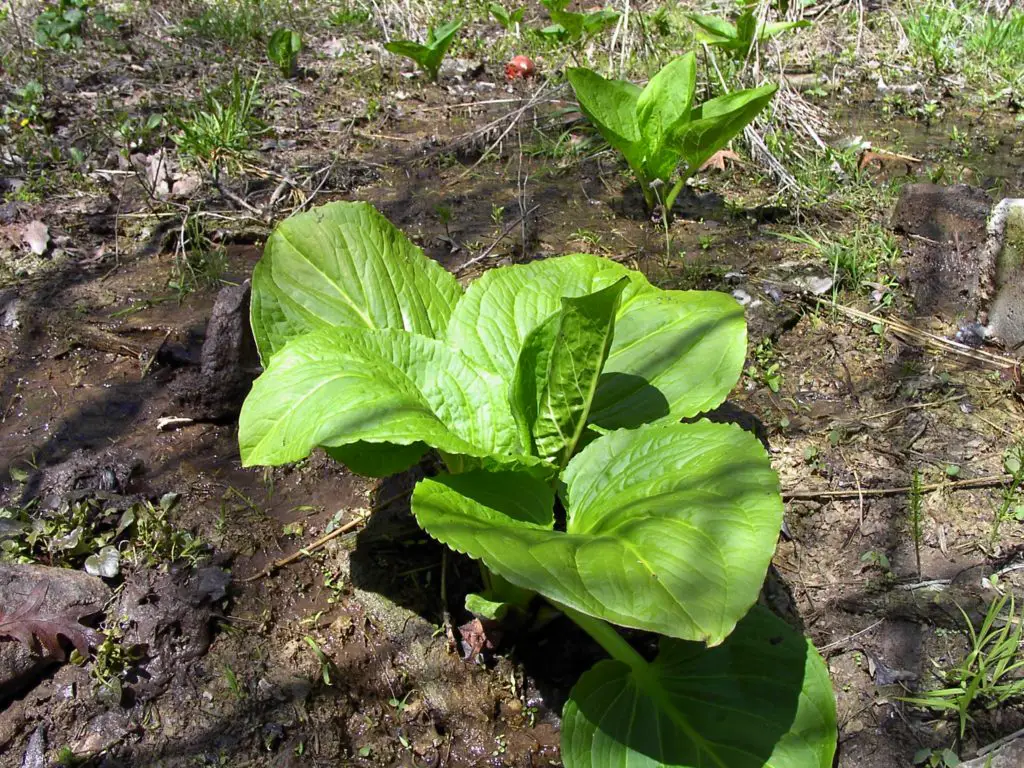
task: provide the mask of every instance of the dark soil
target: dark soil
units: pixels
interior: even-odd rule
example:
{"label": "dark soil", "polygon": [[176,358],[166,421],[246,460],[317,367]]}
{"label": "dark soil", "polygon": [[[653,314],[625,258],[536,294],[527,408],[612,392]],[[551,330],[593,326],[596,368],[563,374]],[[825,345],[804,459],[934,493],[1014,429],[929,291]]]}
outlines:
{"label": "dark soil", "polygon": [[[247,280],[273,223],[302,207],[338,199],[370,201],[442,265],[467,279],[497,265],[586,250],[641,269],[662,287],[722,290],[750,299],[750,370],[729,400],[757,418],[787,495],[787,535],[780,542],[763,600],[811,637],[827,660],[837,694],[842,768],[906,767],[917,750],[953,744],[957,725],[898,702],[910,689],[938,686],[932,669],[958,662],[967,647],[959,606],[976,618],[994,595],[981,580],[999,571],[1004,585],[1021,596],[1022,523],[1010,518],[990,537],[1001,485],[966,489],[950,481],[1000,475],[1003,451],[1024,434],[1021,385],[966,358],[929,351],[907,338],[801,302],[789,288],[794,275],[830,277],[835,265],[794,236],[842,237],[873,226],[885,231],[898,188],[909,179],[966,180],[998,196],[1024,193],[1019,124],[1008,110],[983,115],[944,92],[942,123],[895,115],[862,71],[856,90],[835,88],[817,106],[831,146],[858,135],[923,161],[883,168],[845,166],[826,191],[786,197],[752,159],[701,175],[676,212],[669,251],[618,160],[591,139],[557,87],[516,123],[507,115],[547,84],[502,81],[502,63],[464,52],[435,86],[407,77],[400,63],[379,58],[367,28],[338,31],[294,11],[308,41],[302,77],[289,81],[265,70],[260,115],[269,128],[244,164],[182,199],[162,199],[113,131],[121,114],[183,113],[201,92],[262,64],[262,44],[236,46],[174,31],[195,8],[156,2],[106,37],[93,31],[80,51],[24,53],[29,41],[7,43],[20,83],[36,77],[47,89],[37,137],[10,134],[3,182],[29,184],[28,193],[8,192],[0,212],[0,475],[5,505],[53,505],[77,492],[111,503],[181,494],[171,521],[205,543],[201,558],[123,569],[107,612],[107,628],[125,620],[124,642],[145,647],[123,676],[120,702],[103,697],[91,663],[51,667],[0,711],[0,766],[52,765],[64,747],[94,766],[559,766],[559,712],[574,681],[602,655],[586,636],[562,620],[537,633],[508,631],[498,652],[464,661],[456,628],[470,619],[460,606],[479,578],[475,564],[446,552],[417,528],[406,503],[414,474],[377,482],[354,476],[319,453],[293,467],[241,469],[234,417],[256,365],[239,319]],[[1015,702],[976,715],[962,754],[1024,727],[1024,710]],[[940,488],[925,493],[920,567],[908,526],[907,492],[914,469]],[[365,524],[281,568],[273,563],[372,511]],[[89,150],[82,170],[38,159],[51,145]],[[20,233],[32,220],[46,223],[51,243],[42,256],[26,249]],[[135,148],[146,158],[162,150],[180,163],[174,142],[157,135]],[[849,285],[836,295],[840,302],[870,309],[870,289]],[[895,317],[913,315],[911,301],[897,284],[885,308]],[[917,314],[918,327],[952,337],[954,320]],[[949,140],[951,124],[966,132],[973,155]],[[913,236],[891,233],[902,255],[914,246]],[[775,387],[757,372],[779,363]],[[14,104],[14,80],[0,89]],[[27,35],[33,14],[18,16]]]}

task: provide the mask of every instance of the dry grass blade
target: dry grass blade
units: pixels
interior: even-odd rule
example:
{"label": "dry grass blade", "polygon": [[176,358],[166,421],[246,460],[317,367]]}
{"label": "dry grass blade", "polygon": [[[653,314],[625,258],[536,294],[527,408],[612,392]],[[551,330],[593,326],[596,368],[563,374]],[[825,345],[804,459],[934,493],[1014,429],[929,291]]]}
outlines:
{"label": "dry grass blade", "polygon": [[[908,494],[912,489],[912,485],[886,488],[864,489],[798,489],[783,490],[782,496],[785,501],[827,499],[852,499],[870,496],[887,496]],[[1006,474],[995,475],[954,481],[946,481],[921,485],[918,490],[922,492],[942,489],[957,490],[974,489],[998,486],[1012,480],[1014,475]]]}
{"label": "dry grass blade", "polygon": [[969,358],[982,364],[1002,370],[1011,371],[1016,370],[1020,364],[1015,359],[983,350],[979,350],[914,327],[900,320],[884,317],[859,310],[818,297],[807,296],[803,299],[814,304],[828,307],[848,317],[868,322],[881,324],[913,343]]}

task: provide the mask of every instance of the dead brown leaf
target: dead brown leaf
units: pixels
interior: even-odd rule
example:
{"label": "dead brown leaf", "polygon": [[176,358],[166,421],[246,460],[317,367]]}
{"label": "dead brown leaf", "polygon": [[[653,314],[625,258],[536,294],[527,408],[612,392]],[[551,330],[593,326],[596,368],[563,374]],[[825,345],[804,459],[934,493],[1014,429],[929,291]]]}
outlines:
{"label": "dead brown leaf", "polygon": [[731,150],[719,150],[712,155],[708,160],[703,163],[699,170],[701,171],[716,170],[722,172],[726,171],[726,163],[737,163],[741,161],[740,156]]}
{"label": "dead brown leaf", "polygon": [[9,612],[0,606],[0,637],[9,637],[22,643],[30,648],[35,648],[34,637],[46,651],[59,660],[64,660],[65,653],[59,639],[61,635],[71,642],[78,652],[84,656],[88,655],[90,646],[96,646],[104,640],[102,633],[83,625],[79,621],[80,616],[69,614],[51,616],[41,615],[40,610],[44,603],[48,588],[46,581],[39,581],[21,606]]}

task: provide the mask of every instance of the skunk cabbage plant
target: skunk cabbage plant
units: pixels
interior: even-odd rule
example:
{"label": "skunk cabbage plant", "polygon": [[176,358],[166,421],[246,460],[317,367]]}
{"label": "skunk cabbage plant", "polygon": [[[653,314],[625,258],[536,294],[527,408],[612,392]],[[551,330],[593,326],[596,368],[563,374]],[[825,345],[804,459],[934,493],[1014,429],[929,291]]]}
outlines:
{"label": "skunk cabbage plant", "polygon": [[[602,258],[578,254],[491,270],[464,289],[368,204],[334,203],[286,220],[277,227],[253,276],[251,322],[265,370],[255,383],[240,415],[239,440],[245,466],[299,461],[318,445],[357,472],[381,476],[407,468],[433,449],[447,471],[419,482],[412,495],[412,512],[428,535],[482,563],[487,590],[466,605],[500,616],[499,607],[539,596],[577,622],[611,655],[581,677],[563,711],[563,762],[569,767],[685,766],[829,768],[836,739],[835,705],[826,667],[810,643],[756,603],[783,517],[778,480],[759,441],[735,425],[693,419],[722,402],[741,374],[747,336],[741,307],[725,293],[660,290],[639,273]],[[634,650],[614,625],[661,634],[660,651],[652,661]]]}
{"label": "skunk cabbage plant", "polygon": [[[688,179],[716,152],[721,149],[765,108],[778,87],[774,84],[730,93],[697,105],[694,101],[696,86],[696,61],[693,52],[675,59],[659,71],[643,89],[629,82],[606,79],[588,68],[570,68],[567,76],[583,112],[609,144],[622,154],[639,182],[648,208],[652,210],[660,202],[670,214],[676,198]],[[667,186],[678,167],[681,175],[672,187]]]}
{"label": "skunk cabbage plant", "polygon": [[301,36],[296,32],[287,28],[279,28],[273,34],[268,43],[268,57],[278,68],[284,77],[290,78],[295,75],[298,56],[302,48]]}
{"label": "skunk cabbage plant", "polygon": [[385,44],[385,49],[394,54],[403,56],[412,60],[422,69],[426,72],[431,80],[436,82],[441,64],[453,40],[456,33],[462,26],[461,20],[429,28],[425,44],[407,40],[392,41]]}
{"label": "skunk cabbage plant", "polygon": [[733,59],[741,61],[746,59],[755,42],[765,41],[791,29],[808,27],[812,24],[807,20],[775,22],[763,22],[759,24],[755,13],[757,9],[756,4],[742,6],[742,10],[735,23],[719,17],[688,12],[684,15],[697,27],[696,36],[699,41],[726,51]]}
{"label": "skunk cabbage plant", "polygon": [[619,13],[608,8],[585,12],[575,12],[566,10],[570,0],[541,0],[542,5],[546,8],[553,23],[538,30],[545,37],[574,42],[599,34],[617,22],[620,17]]}

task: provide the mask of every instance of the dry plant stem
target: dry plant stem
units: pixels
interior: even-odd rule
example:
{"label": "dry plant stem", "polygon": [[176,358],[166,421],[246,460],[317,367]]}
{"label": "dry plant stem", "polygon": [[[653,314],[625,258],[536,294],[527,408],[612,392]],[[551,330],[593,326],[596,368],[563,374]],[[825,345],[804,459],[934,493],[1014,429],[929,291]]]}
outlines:
{"label": "dry plant stem", "polygon": [[461,181],[480,165],[508,135],[527,111],[536,107],[541,101],[541,97],[548,85],[546,81],[529,98],[526,103],[501,118],[492,122],[476,133],[484,134],[507,119],[509,123],[499,135],[481,155],[479,159],[456,178],[455,181]]}
{"label": "dry plant stem", "polygon": [[[782,495],[784,501],[829,499],[852,499],[870,496],[886,496],[906,494],[910,492],[912,486],[903,486],[890,488],[841,490],[831,489],[816,490],[808,489],[799,489],[783,490]],[[923,492],[943,489],[954,490],[977,489],[997,486],[1012,480],[1013,476],[1009,474],[1000,474],[989,476],[953,481],[946,481],[922,485],[919,489]]]}
{"label": "dry plant stem", "polygon": [[280,568],[288,565],[310,555],[321,548],[335,538],[356,528],[365,522],[369,515],[361,515],[356,518],[326,534],[309,545],[286,557],[275,561],[255,575],[244,579],[236,580],[240,583],[251,583],[271,574]]}
{"label": "dry plant stem", "polygon": [[517,226],[540,207],[538,203],[523,214],[506,226],[496,239],[480,254],[474,257],[455,270],[456,275],[463,273],[472,266],[486,259],[503,239]]}
{"label": "dry plant stem", "polygon": [[1006,370],[1014,370],[1019,363],[1014,359],[982,350],[977,350],[968,346],[916,328],[904,322],[861,311],[823,298],[812,296],[804,296],[803,300],[812,304],[826,306],[846,316],[873,323],[883,324],[895,332],[918,341],[924,345],[963,356],[984,364]]}
{"label": "dry plant stem", "polygon": [[823,654],[832,649],[848,642],[871,631],[883,623],[886,619],[880,619],[863,629],[857,632],[823,646],[818,647],[819,653]]}
{"label": "dry plant stem", "polygon": [[316,540],[309,545],[286,557],[275,561],[258,574],[238,581],[242,583],[249,583],[260,579],[272,573],[279,568],[290,564],[310,555],[324,546],[335,538],[356,528],[366,522],[372,513],[382,509],[401,498],[409,495],[412,491],[403,491],[391,495],[371,505],[367,511],[354,519]]}
{"label": "dry plant stem", "polygon": [[1024,735],[1024,727],[977,750],[976,757],[980,758],[994,751]]}

